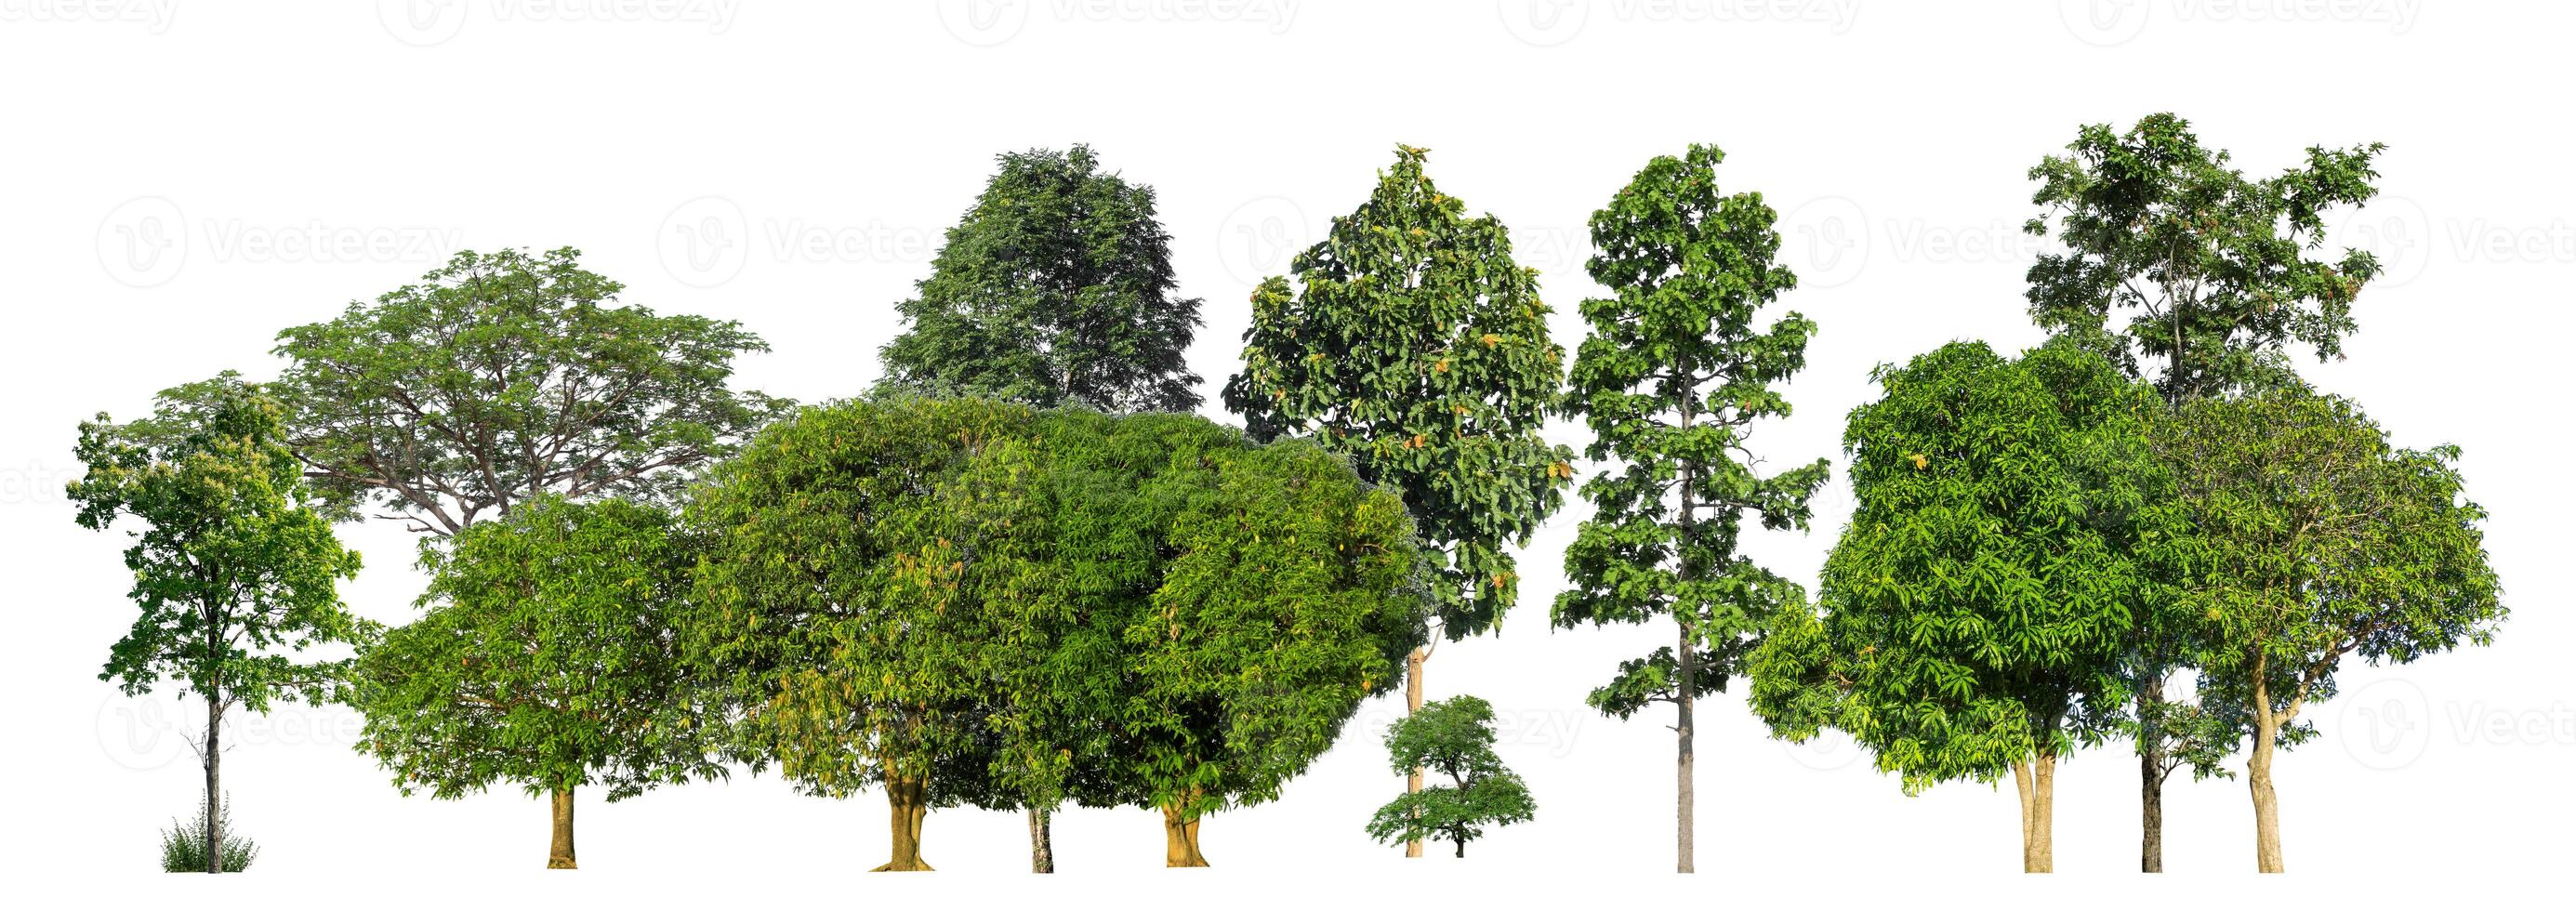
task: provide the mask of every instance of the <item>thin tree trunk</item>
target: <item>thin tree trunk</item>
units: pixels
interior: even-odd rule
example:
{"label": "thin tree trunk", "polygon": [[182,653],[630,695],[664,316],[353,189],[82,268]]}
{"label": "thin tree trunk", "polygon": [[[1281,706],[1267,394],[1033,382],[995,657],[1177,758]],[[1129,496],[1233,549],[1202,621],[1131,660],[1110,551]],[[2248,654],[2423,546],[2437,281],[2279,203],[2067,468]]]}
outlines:
{"label": "thin tree trunk", "polygon": [[1051,847],[1051,810],[1043,807],[1032,806],[1027,810],[1032,854],[1032,873],[1051,874],[1055,872]]}
{"label": "thin tree trunk", "polygon": [[[1417,648],[1409,654],[1407,662],[1407,688],[1406,692],[1408,716],[1421,710],[1424,703],[1424,672],[1428,654],[1427,648]],[[1423,788],[1425,770],[1417,765],[1408,775],[1408,794],[1418,794]],[[1420,858],[1424,856],[1424,842],[1417,838],[1408,840],[1405,850],[1406,858]]]}
{"label": "thin tree trunk", "polygon": [[1694,873],[1694,820],[1695,798],[1694,718],[1696,650],[1686,624],[1679,635],[1679,657],[1680,677],[1677,700],[1678,718],[1675,728],[1677,737],[1677,764],[1676,769],[1677,873]]}
{"label": "thin tree trunk", "polygon": [[2140,737],[2141,850],[2139,867],[2143,873],[2161,873],[2163,813],[2161,798],[2167,760],[2161,731],[2146,721],[2154,707],[2163,703],[2163,668],[2150,667],[2146,668],[2135,703],[2141,720]]}
{"label": "thin tree trunk", "polygon": [[1455,852],[1454,856],[1459,859],[1463,859],[1465,855],[1466,841],[1463,837],[1453,839],[1455,843]]}
{"label": "thin tree trunk", "polygon": [[222,873],[222,814],[220,774],[222,703],[220,692],[211,686],[206,699],[208,724],[204,747],[205,797],[205,837],[206,872],[210,874]]}
{"label": "thin tree trunk", "polygon": [[2280,836],[2277,801],[2272,779],[2275,744],[2280,723],[2270,704],[2263,659],[2258,658],[2254,670],[2251,706],[2255,721],[2254,742],[2247,764],[2247,777],[2255,814],[2258,873],[2285,873]]}
{"label": "thin tree trunk", "polygon": [[927,780],[919,778],[890,776],[885,785],[890,810],[891,858],[887,863],[875,868],[870,872],[926,872],[934,869],[922,859],[921,850],[922,829],[927,809]]}
{"label": "thin tree trunk", "polygon": [[1167,868],[1206,867],[1210,865],[1200,850],[1198,839],[1200,819],[1193,817],[1184,819],[1180,802],[1165,803],[1161,808],[1167,840]]}
{"label": "thin tree trunk", "polygon": [[577,869],[574,835],[574,788],[557,788],[551,794],[552,836],[547,869]]}

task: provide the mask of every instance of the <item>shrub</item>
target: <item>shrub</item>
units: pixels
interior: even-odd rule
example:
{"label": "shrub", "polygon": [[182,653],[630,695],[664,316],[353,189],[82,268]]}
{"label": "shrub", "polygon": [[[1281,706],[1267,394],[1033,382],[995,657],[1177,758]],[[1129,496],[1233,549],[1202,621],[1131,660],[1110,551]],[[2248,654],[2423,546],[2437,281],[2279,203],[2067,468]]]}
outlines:
{"label": "shrub", "polygon": [[[206,810],[201,799],[189,821],[184,824],[174,817],[173,827],[162,832],[162,867],[165,872],[203,872],[206,868]],[[258,848],[254,842],[236,832],[230,818],[230,803],[228,795],[220,810],[219,833],[222,872],[231,873],[243,872],[257,856]]]}

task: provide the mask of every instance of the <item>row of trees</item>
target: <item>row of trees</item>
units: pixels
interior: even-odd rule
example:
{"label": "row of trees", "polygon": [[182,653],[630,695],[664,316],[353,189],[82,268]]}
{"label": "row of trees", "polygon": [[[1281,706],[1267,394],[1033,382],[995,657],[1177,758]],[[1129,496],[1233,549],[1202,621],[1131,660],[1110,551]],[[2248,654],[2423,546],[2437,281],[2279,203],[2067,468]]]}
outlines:
{"label": "row of trees", "polygon": [[[805,409],[731,384],[733,359],[766,346],[738,325],[614,304],[619,286],[579,267],[575,252],[465,254],[419,283],[280,336],[275,383],[225,378],[168,392],[152,420],[83,425],[85,525],[132,514],[148,527],[128,560],[169,580],[136,590],[147,611],[108,669],[136,692],[169,675],[221,713],[283,695],[353,700],[368,716],[366,745],[406,788],[452,797],[508,780],[554,797],[557,864],[570,866],[572,790],[604,786],[614,798],[748,764],[832,797],[875,785],[889,796],[896,869],[917,869],[926,810],[960,804],[1027,812],[1035,869],[1051,869],[1048,814],[1063,803],[1159,809],[1173,865],[1202,864],[1195,833],[1206,812],[1266,800],[1327,747],[1359,701],[1402,680],[1418,713],[1432,646],[1496,629],[1518,597],[1517,547],[1575,483],[1574,453],[1540,436],[1546,419],[1582,420],[1601,470],[1580,486],[1595,510],[1567,550],[1555,626],[1672,621],[1674,644],[1625,663],[1588,701],[1623,719],[1662,702],[1676,707],[1677,868],[1692,870],[1694,704],[1746,676],[1753,706],[1783,737],[1847,730],[1912,789],[1958,778],[2021,783],[2027,867],[2046,870],[2053,763],[2075,747],[2128,737],[2141,755],[2144,869],[2159,869],[2160,785],[2184,764],[2205,775],[2249,739],[2262,868],[2280,868],[2269,764],[2346,656],[2400,661],[2488,636],[2503,613],[2449,450],[2397,450],[2351,403],[2306,390],[2287,364],[2292,343],[2336,357],[2371,259],[2312,260],[2326,210],[2368,199],[2375,147],[2319,151],[2278,178],[2248,181],[2163,114],[2122,133],[2095,126],[2032,172],[2059,252],[2032,268],[2031,313],[2053,340],[2016,359],[1965,341],[1877,371],[1882,398],[1852,411],[1845,441],[1858,508],[1828,561],[1818,597],[1738,553],[1746,527],[1805,529],[1827,461],[1761,472],[1751,428],[1782,415],[1815,322],[1767,310],[1796,285],[1761,194],[1720,190],[1713,146],[1652,160],[1594,216],[1588,331],[1569,364],[1503,225],[1432,184],[1425,150],[1403,146],[1366,201],[1254,293],[1241,370],[1222,386],[1245,431],[1171,413],[1200,404],[1185,360],[1201,301],[1179,297],[1152,190],[1105,171],[1088,148],[1011,154],[946,240],[869,397]],[[1460,699],[1389,739],[1412,791],[1369,824],[1379,838],[1468,840],[1485,825],[1527,819],[1527,793],[1475,739],[1480,703]],[[331,584],[356,570],[328,524],[364,513],[423,531],[424,617],[382,634],[340,606]],[[353,662],[280,657],[332,641],[362,646]],[[2166,695],[2183,670],[2198,674],[2192,699]]]}

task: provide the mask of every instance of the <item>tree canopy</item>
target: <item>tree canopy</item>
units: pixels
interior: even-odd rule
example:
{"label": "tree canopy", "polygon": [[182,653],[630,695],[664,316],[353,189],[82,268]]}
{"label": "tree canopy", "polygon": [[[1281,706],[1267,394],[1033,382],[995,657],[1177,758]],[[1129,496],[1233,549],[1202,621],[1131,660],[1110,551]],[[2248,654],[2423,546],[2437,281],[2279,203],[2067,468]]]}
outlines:
{"label": "tree canopy", "polygon": [[461,252],[417,283],[350,306],[339,318],[284,330],[274,351],[289,363],[270,391],[287,404],[290,444],[316,486],[350,505],[440,536],[452,535],[485,516],[506,514],[516,502],[551,494],[581,499],[607,495],[667,500],[685,486],[685,471],[721,456],[780,409],[783,401],[730,387],[736,357],[768,346],[736,323],[615,303],[624,286],[579,266],[579,252],[566,247],[535,256],[521,251]]}
{"label": "tree canopy", "polygon": [[916,297],[896,305],[909,328],[881,351],[888,387],[925,393],[996,398],[1047,407],[1076,402],[1112,411],[1186,411],[1199,405],[1198,376],[1186,368],[1185,352],[1201,324],[1200,299],[1177,297],[1168,234],[1156,218],[1154,190],[1103,170],[1090,147],[1077,145],[1068,152],[1041,149],[1001,155],[999,170],[947,237]]}
{"label": "tree canopy", "polygon": [[365,651],[358,667],[355,704],[366,717],[361,749],[375,755],[405,795],[423,789],[440,798],[458,798],[506,780],[555,800],[554,869],[575,867],[570,801],[577,787],[600,786],[616,801],[661,784],[721,776],[693,688],[685,677],[672,624],[689,589],[695,549],[672,515],[658,508],[614,499],[583,503],[547,496],[519,502],[508,516],[467,527],[443,548],[424,548],[421,562],[431,581],[421,600],[427,612]]}

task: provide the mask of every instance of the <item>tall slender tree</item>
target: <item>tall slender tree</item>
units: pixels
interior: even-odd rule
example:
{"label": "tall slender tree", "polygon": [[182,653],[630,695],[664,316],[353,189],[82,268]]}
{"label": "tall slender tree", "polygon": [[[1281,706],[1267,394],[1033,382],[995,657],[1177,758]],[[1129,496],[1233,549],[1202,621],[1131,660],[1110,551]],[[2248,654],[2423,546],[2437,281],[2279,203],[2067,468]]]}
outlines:
{"label": "tall slender tree", "polygon": [[[1538,523],[1560,506],[1572,474],[1570,450],[1542,440],[1541,425],[1562,398],[1563,350],[1548,337],[1548,307],[1539,299],[1535,272],[1513,261],[1507,228],[1494,216],[1468,216],[1463,202],[1438,190],[1423,170],[1427,149],[1399,145],[1394,166],[1380,173],[1376,189],[1354,213],[1335,219],[1327,238],[1291,260],[1296,280],[1272,276],[1254,291],[1241,372],[1229,379],[1222,396],[1258,440],[1301,435],[1349,458],[1367,481],[1397,491],[1415,520],[1434,570],[1438,636],[1453,641],[1493,629],[1517,598],[1519,573],[1506,545],[1524,544]],[[1428,644],[1407,657],[1407,708],[1420,709]],[[1417,769],[1408,787],[1419,792],[1422,776]],[[1406,854],[1421,857],[1421,842],[1413,841]]]}
{"label": "tall slender tree", "polygon": [[1784,609],[1804,602],[1798,586],[1737,553],[1746,518],[1772,529],[1806,528],[1812,495],[1829,477],[1824,458],[1765,477],[1756,470],[1748,439],[1753,423],[1792,411],[1776,386],[1802,368],[1815,323],[1793,311],[1762,327],[1759,312],[1796,284],[1794,274],[1774,261],[1780,244],[1775,213],[1757,193],[1723,194],[1714,175],[1723,151],[1695,144],[1683,156],[1657,156],[1590,221],[1596,253],[1587,264],[1592,277],[1615,293],[1581,305],[1590,333],[1577,351],[1564,408],[1594,431],[1588,457],[1617,463],[1581,488],[1597,509],[1565,552],[1568,588],[1556,598],[1552,621],[1558,626],[1645,622],[1669,616],[1677,626],[1674,644],[1621,664],[1617,677],[1589,695],[1592,707],[1624,719],[1659,701],[1676,706],[1676,870],[1694,870],[1695,704],[1700,693],[1722,690]]}
{"label": "tall slender tree", "polygon": [[1103,170],[1090,147],[1077,145],[1068,152],[1041,149],[1000,155],[1000,169],[947,237],[916,297],[896,305],[909,328],[880,351],[889,387],[930,393],[993,397],[1046,408],[1073,401],[1112,411],[1186,411],[1199,405],[1198,376],[1186,367],[1185,352],[1200,325],[1199,299],[1177,297],[1167,233],[1156,218],[1154,190]]}
{"label": "tall slender tree", "polygon": [[[2095,347],[2134,376],[2152,379],[2170,406],[2278,380],[2291,371],[2285,351],[2293,343],[2311,347],[2319,359],[2341,358],[2343,338],[2357,329],[2351,305],[2381,266],[2367,251],[2345,250],[2336,258],[2317,256],[2331,208],[2363,205],[2375,195],[2377,142],[2338,150],[2311,146],[2301,164],[2266,178],[2249,178],[2233,165],[2229,152],[2203,147],[2185,119],[2155,113],[2122,132],[2109,125],[2086,125],[2064,154],[2049,156],[2029,171],[2041,211],[2025,227],[2032,235],[2054,235],[2064,249],[2040,257],[2029,273],[2030,313],[2038,325]],[[2141,870],[2162,871],[2162,786],[2174,768],[2206,747],[2205,716],[2165,701],[2166,680],[2177,668],[2185,618],[2172,615],[2170,602],[2137,616],[2133,631],[2134,729],[2141,767]]]}
{"label": "tall slender tree", "polygon": [[2273,774],[2276,750],[2315,735],[2299,718],[2305,707],[2335,694],[2337,674],[2348,657],[2399,664],[2466,644],[2487,645],[2507,613],[2478,528],[2486,513],[2464,497],[2455,446],[2411,451],[2391,446],[2382,430],[2347,400],[2288,385],[2255,393],[2194,402],[2183,409],[2159,440],[2180,478],[2180,494],[2197,534],[2187,539],[2185,604],[2193,617],[2204,702],[2226,726],[2229,743],[2250,738],[2246,775],[2255,816],[2257,870],[2271,874],[2285,871]]}
{"label": "tall slender tree", "polygon": [[337,319],[284,330],[274,351],[289,363],[269,391],[288,405],[289,442],[317,488],[352,506],[444,538],[527,499],[553,494],[579,499],[610,495],[668,501],[686,484],[686,472],[725,454],[784,407],[784,401],[730,387],[736,356],[768,350],[764,342],[735,323],[616,304],[622,285],[579,266],[579,251],[565,248],[534,256],[518,250],[463,252],[416,283],[351,306]]}
{"label": "tall slender tree", "polygon": [[360,569],[360,555],[341,546],[284,442],[280,405],[229,371],[218,378],[161,392],[152,417],[118,425],[104,413],[80,425],[76,452],[87,472],[66,489],[82,526],[103,532],[130,518],[135,526],[123,558],[134,579],[130,597],[141,610],[129,632],[115,644],[99,679],[116,681],[131,696],[167,682],[203,700],[208,728],[199,746],[205,778],[206,873],[221,873],[224,809],[220,777],[225,717],[234,707],[261,713],[282,699],[318,703],[344,697],[348,659],[308,659],[305,650],[367,641],[375,626],[346,610],[336,586]]}

